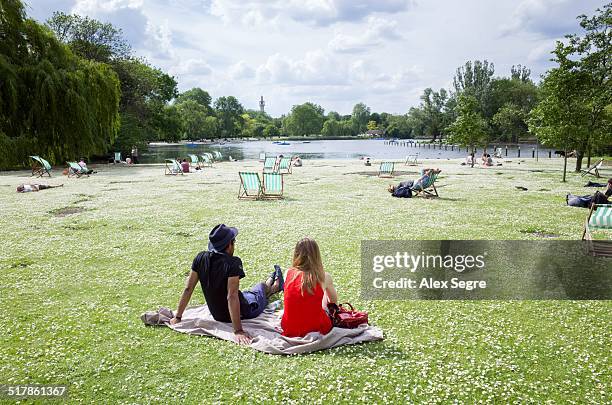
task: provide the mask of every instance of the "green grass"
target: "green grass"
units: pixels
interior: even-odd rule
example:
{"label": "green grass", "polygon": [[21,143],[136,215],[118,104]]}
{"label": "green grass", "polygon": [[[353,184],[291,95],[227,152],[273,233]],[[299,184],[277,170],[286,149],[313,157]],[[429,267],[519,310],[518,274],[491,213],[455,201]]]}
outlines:
{"label": "green grass", "polygon": [[[238,169],[260,169],[257,162],[222,163],[204,172],[175,177],[163,175],[162,166],[102,167],[91,178],[65,179],[56,168],[48,184],[66,183],[63,188],[25,194],[14,193],[16,184],[31,181],[25,171],[0,174],[0,225],[3,229],[0,256],[0,376],[4,384],[68,384],[70,400],[138,403],[180,401],[197,403],[263,401],[306,402],[534,402],[611,403],[610,351],[612,308],[610,301],[479,301],[364,301],[360,299],[360,241],[369,239],[579,239],[587,211],[565,206],[565,193],[586,194],[594,190],[581,187],[587,180],[571,173],[568,183],[560,183],[561,160],[513,162],[490,170],[462,167],[455,161],[434,161],[444,171],[438,182],[441,199],[393,199],[385,190],[389,180],[367,174],[377,171],[376,163],[370,169],[357,162],[308,161],[285,180],[285,201],[237,201]],[[308,235],[319,241],[326,269],[333,275],[341,298],[369,311],[371,321],[385,331],[384,342],[344,347],[304,356],[282,357],[267,355],[221,340],[183,335],[164,328],[145,328],[138,317],[142,312],[163,306],[175,308],[193,257],[206,247],[208,230],[220,222],[240,228],[235,253],[243,259],[247,276],[242,285],[247,286],[266,276],[275,262],[287,268],[296,240]],[[414,178],[418,168],[399,166],[406,178]],[[198,287],[191,304],[204,302]]]}

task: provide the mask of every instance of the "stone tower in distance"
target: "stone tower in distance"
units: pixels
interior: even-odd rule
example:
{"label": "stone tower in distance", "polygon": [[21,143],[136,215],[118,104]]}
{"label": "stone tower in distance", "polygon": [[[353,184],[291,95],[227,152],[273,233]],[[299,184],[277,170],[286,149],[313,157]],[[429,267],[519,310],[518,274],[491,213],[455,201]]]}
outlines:
{"label": "stone tower in distance", "polygon": [[265,102],[263,98],[263,96],[262,95],[259,102],[260,112],[263,113],[265,112]]}

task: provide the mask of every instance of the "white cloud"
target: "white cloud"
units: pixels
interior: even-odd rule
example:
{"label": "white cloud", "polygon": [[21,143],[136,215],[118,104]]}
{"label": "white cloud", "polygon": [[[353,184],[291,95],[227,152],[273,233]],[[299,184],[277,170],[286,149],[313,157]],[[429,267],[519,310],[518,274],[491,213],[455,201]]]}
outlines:
{"label": "white cloud", "polygon": [[241,60],[237,63],[233,65],[229,68],[229,77],[235,80],[244,79],[248,79],[254,77],[255,75],[254,69],[249,66],[246,62]]}
{"label": "white cloud", "polygon": [[180,76],[185,75],[205,76],[212,73],[212,69],[208,62],[202,59],[187,59],[169,68],[169,73]]}
{"label": "white cloud", "polygon": [[330,49],[336,52],[349,53],[363,52],[370,48],[383,45],[385,41],[398,40],[402,38],[397,29],[398,25],[396,21],[386,19],[378,17],[369,17],[366,24],[366,29],[361,33],[354,35],[348,35],[337,31],[328,45]]}
{"label": "white cloud", "polygon": [[594,0],[582,0],[579,2],[572,0],[523,0],[516,7],[510,18],[510,21],[502,25],[501,30],[502,34],[509,35],[521,31],[528,31],[537,33],[547,38],[559,37],[574,31],[578,28],[576,18],[581,13],[592,14],[596,8],[602,6],[601,2]]}
{"label": "white cloud", "polygon": [[238,22],[248,25],[260,25],[274,23],[280,18],[288,19],[324,26],[338,22],[359,21],[375,13],[398,13],[409,9],[412,4],[412,0],[379,0],[375,1],[363,0],[212,0],[209,10],[211,14],[222,19],[226,24]]}

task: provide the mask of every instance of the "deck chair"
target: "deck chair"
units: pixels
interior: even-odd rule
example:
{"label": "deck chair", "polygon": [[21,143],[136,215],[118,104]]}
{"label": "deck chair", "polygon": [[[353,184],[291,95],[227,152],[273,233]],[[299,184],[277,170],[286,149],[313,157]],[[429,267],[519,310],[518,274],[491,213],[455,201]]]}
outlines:
{"label": "deck chair", "polygon": [[261,198],[266,199],[283,199],[283,185],[283,175],[279,173],[263,173],[263,181]]}
{"label": "deck chair", "polygon": [[413,191],[415,197],[419,195],[420,193],[424,193],[425,195],[439,197],[437,190],[435,186],[435,182],[439,174],[435,173],[423,184],[417,184],[410,189]]}
{"label": "deck chair", "polygon": [[211,158],[210,154],[204,154],[200,156],[201,160],[201,167],[212,167],[213,165],[212,156]]}
{"label": "deck chair", "polygon": [[197,168],[201,167],[201,163],[200,160],[197,155],[191,154],[187,156],[189,156],[190,160],[191,161],[190,166]]}
{"label": "deck chair", "polygon": [[394,162],[381,162],[380,164],[378,176],[381,177],[393,177],[394,169]]}
{"label": "deck chair", "polygon": [[265,152],[261,152],[259,155],[259,160],[260,162],[264,162],[266,158],[266,156]]}
{"label": "deck chair", "polygon": [[600,178],[599,170],[603,165],[604,159],[602,158],[595,164],[585,170],[581,170],[582,175],[583,177],[589,174],[596,176],[598,178]]}
{"label": "deck chair", "polygon": [[43,177],[46,173],[51,178],[51,165],[44,159],[38,156],[28,156],[33,160],[32,167],[32,176],[36,175],[38,177]]}
{"label": "deck chair", "polygon": [[114,152],[114,157],[113,164],[120,163],[122,163],[121,156],[121,152]]}
{"label": "deck chair", "polygon": [[89,174],[87,174],[87,170],[85,167],[81,167],[77,162],[67,162],[68,166],[69,164],[68,171],[68,177],[72,177],[77,176],[75,177],[79,178],[84,175],[88,176],[89,178]]}
{"label": "deck chair", "polygon": [[277,159],[276,157],[266,157],[264,162],[263,173],[270,172],[274,173],[278,172]]}
{"label": "deck chair", "polygon": [[165,159],[165,170],[164,174],[167,175],[176,175],[180,174],[182,175],[184,174],[181,166],[178,161],[177,161],[173,159]]}
{"label": "deck chair", "polygon": [[291,174],[292,172],[292,164],[291,157],[283,157],[279,162],[277,171],[278,173],[287,174]]}
{"label": "deck chair", "polygon": [[612,204],[593,204],[590,210],[586,220],[582,239],[588,241],[588,252],[596,256],[603,256],[612,257],[612,240],[594,240],[592,237],[592,230],[612,230]]}
{"label": "deck chair", "polygon": [[259,199],[262,194],[262,187],[260,179],[258,173],[252,172],[239,172],[240,181],[241,181],[240,187],[238,195],[238,199]]}
{"label": "deck chair", "polygon": [[214,155],[214,159],[217,161],[221,161],[222,159],[222,155],[219,151],[214,151],[213,153]]}
{"label": "deck chair", "polygon": [[503,148],[499,147],[495,149],[493,156],[496,158],[502,158],[502,149]]}
{"label": "deck chair", "polygon": [[413,154],[415,155],[409,155],[407,156],[405,161],[405,165],[418,165],[418,160],[417,162],[418,154]]}

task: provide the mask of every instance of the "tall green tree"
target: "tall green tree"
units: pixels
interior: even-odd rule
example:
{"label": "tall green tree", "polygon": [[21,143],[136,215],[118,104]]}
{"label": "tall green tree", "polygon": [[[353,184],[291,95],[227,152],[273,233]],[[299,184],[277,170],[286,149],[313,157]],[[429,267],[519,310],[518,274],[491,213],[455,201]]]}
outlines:
{"label": "tall green tree", "polygon": [[[612,118],[608,112],[612,101],[612,57],[612,3],[597,10],[593,17],[579,16],[580,24],[584,31],[584,35],[568,35],[568,43],[558,42],[553,52],[557,66],[548,71],[542,83],[543,99],[530,114],[529,126],[530,131],[536,134],[543,143],[568,150],[576,149],[577,157],[575,171],[580,171],[584,154],[590,155],[592,150],[612,144],[611,122]],[[567,161],[565,161],[563,178],[565,182]]]}
{"label": "tall green tree", "polygon": [[211,105],[212,99],[208,92],[200,88],[196,87],[186,91],[178,95],[176,99],[176,103],[180,103],[184,101],[191,100],[206,108],[208,114],[212,114],[212,107]]}
{"label": "tall green tree", "polygon": [[244,108],[236,98],[231,96],[217,98],[214,103],[214,109],[219,121],[219,125],[222,135],[226,137],[235,137],[240,134],[244,123],[244,119],[242,116],[245,112]]}
{"label": "tall green tree", "polygon": [[[487,127],[486,122],[479,111],[478,101],[475,96],[468,94],[459,94],[457,102],[457,110],[458,114],[456,120],[447,128],[450,134],[449,141],[465,146],[469,147],[474,154],[475,147],[481,145],[486,146],[487,142]],[[474,164],[474,159],[472,159],[472,168]]]}
{"label": "tall green tree", "polygon": [[354,129],[357,134],[364,133],[367,131],[367,124],[370,119],[370,108],[363,103],[358,103],[353,107],[352,114],[352,120],[354,125]]}
{"label": "tall green tree", "polygon": [[86,59],[93,60],[106,63],[112,60],[129,58],[131,55],[131,47],[127,41],[123,38],[122,30],[109,23],[103,23],[95,19],[74,14],[66,14],[62,12],[54,12],[51,18],[47,20],[46,25],[54,32],[59,40],[69,45],[74,53]]}
{"label": "tall green tree", "polygon": [[315,134],[320,134],[322,130],[325,117],[323,108],[321,106],[308,102],[303,104],[293,106],[290,114],[286,118],[283,124],[284,129],[287,134],[291,136],[305,136]]}
{"label": "tall green tree", "polygon": [[[178,95],[176,79],[161,70],[151,66],[143,59],[132,57],[131,47],[123,37],[122,31],[109,23],[103,23],[94,19],[73,14],[71,15],[57,12],[46,23],[60,40],[69,46],[72,51],[83,58],[107,64],[114,70],[119,79],[121,89],[120,110],[121,122],[126,124],[127,128],[121,130],[112,148],[126,152],[134,145],[145,147],[149,141],[165,138],[174,138],[178,135],[170,135],[166,132],[175,124],[172,120],[176,119],[176,114],[170,110],[165,110],[168,102]],[[172,122],[163,122],[167,118]]]}
{"label": "tall green tree", "polygon": [[59,42],[52,32],[45,27],[26,17],[23,2],[16,0],[0,0],[0,167],[8,167],[26,163],[28,155],[38,154],[55,163],[83,156],[105,153],[115,138],[119,125],[118,107],[120,95],[119,84],[116,74],[107,65],[79,58],[68,48]]}
{"label": "tall green tree", "polygon": [[426,88],[421,98],[421,102],[420,109],[422,110],[423,128],[424,134],[431,137],[434,141],[439,137],[440,137],[445,126],[445,122],[444,111],[448,96],[447,92],[443,88],[436,92],[430,88]]}

